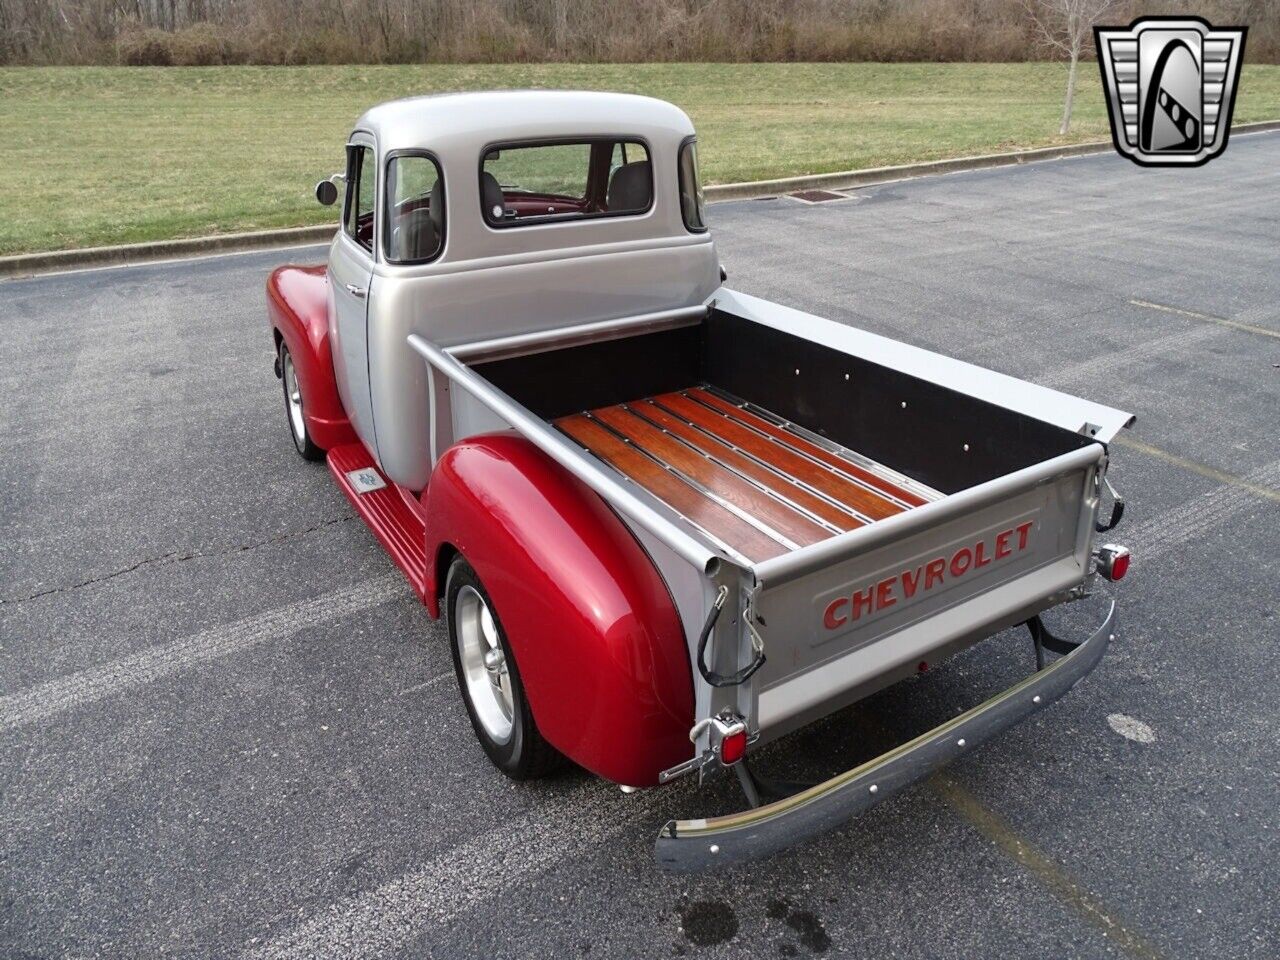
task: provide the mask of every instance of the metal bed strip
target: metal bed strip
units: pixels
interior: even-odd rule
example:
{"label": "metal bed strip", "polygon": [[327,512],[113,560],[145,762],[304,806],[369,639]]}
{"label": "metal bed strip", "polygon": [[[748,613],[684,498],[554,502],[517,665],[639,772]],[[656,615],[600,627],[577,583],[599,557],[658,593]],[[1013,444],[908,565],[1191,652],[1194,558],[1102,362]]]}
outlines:
{"label": "metal bed strip", "polygon": [[[755,562],[700,524],[662,499],[665,506],[685,523],[702,535],[736,562],[748,567],[752,566]],[[646,496],[657,496],[644,489],[642,485],[620,469],[605,462],[610,469],[618,473],[626,483],[634,485],[642,490]],[[596,456],[591,449],[555,424],[555,428],[569,441],[579,446],[587,453]]]}
{"label": "metal bed strip", "polygon": [[[809,520],[837,535],[845,531],[770,487],[743,472],[714,454],[701,448],[676,434],[646,416],[642,409],[623,403],[621,407],[672,439],[709,460]],[[792,478],[752,457],[751,459],[781,479],[795,486],[802,486]],[[730,444],[721,440],[723,445],[739,453],[745,460],[746,455]],[[849,512],[847,508],[841,507],[842,512]],[[850,515],[851,520],[859,519]]]}
{"label": "metal bed strip", "polygon": [[[715,546],[735,561],[747,567],[753,566],[755,561],[667,502],[662,500],[669,510],[690,527],[706,538]],[[650,493],[637,481],[618,468],[606,463],[609,467],[620,475],[624,482],[635,486],[649,496],[657,496]],[[593,456],[597,456],[587,447],[557,426],[556,428],[570,441],[581,446],[583,450]]]}
{"label": "metal bed strip", "polygon": [[[701,389],[744,412],[756,416],[795,438],[810,443],[854,467],[858,467],[886,482],[916,495],[930,503],[942,498],[942,494],[933,489],[861,453],[805,428],[786,418],[712,384],[705,384]],[[854,483],[864,486],[905,509],[912,509],[920,504],[908,503],[898,495],[857,477],[845,474],[840,468],[821,461],[791,444],[772,437],[775,443],[783,443],[786,447],[839,472],[841,476],[849,476]]]}
{"label": "metal bed strip", "polygon": [[704,389],[798,437],[809,442],[910,492],[918,495],[929,502],[940,499],[945,495],[939,491],[857,451],[826,438],[749,401],[734,397],[726,391],[713,385],[706,385]]}
{"label": "metal bed strip", "polygon": [[863,489],[881,499],[903,510],[913,510],[914,506],[860,478],[848,473],[833,465],[816,458],[802,450],[784,442],[745,422],[731,418],[728,414],[690,395],[685,391],[679,391],[686,399],[723,418],[728,419],[772,444],[807,460],[811,463]]}
{"label": "metal bed strip", "polygon": [[790,475],[745,449],[739,447],[727,439],[716,435],[701,425],[690,420],[650,397],[645,402],[654,406],[670,416],[681,421],[700,433],[719,442],[781,477],[785,477],[796,485],[849,515],[864,525],[875,523],[874,519],[801,479]]}
{"label": "metal bed strip", "polygon": [[713,502],[730,512],[766,536],[790,550],[800,550],[801,546],[729,501],[716,494],[704,485],[644,447],[641,443],[626,436],[606,423],[593,416],[590,412],[585,412],[586,417],[621,440]]}

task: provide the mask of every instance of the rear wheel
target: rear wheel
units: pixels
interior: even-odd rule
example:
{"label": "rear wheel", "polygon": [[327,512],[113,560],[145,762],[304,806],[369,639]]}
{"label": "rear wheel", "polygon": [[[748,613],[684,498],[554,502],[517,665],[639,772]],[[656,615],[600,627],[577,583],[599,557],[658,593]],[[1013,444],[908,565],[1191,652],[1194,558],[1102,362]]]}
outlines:
{"label": "rear wheel", "polygon": [[517,780],[536,778],[551,773],[563,765],[563,757],[541,737],[528,705],[518,670],[493,604],[474,570],[460,555],[451,563],[446,582],[446,612],[456,677],[474,729],[489,759],[506,775]]}
{"label": "rear wheel", "polygon": [[307,428],[303,408],[303,398],[295,367],[288,347],[281,342],[280,349],[280,369],[287,416],[291,435],[298,453],[305,459],[311,461],[319,461],[324,459],[326,453],[312,442]]}

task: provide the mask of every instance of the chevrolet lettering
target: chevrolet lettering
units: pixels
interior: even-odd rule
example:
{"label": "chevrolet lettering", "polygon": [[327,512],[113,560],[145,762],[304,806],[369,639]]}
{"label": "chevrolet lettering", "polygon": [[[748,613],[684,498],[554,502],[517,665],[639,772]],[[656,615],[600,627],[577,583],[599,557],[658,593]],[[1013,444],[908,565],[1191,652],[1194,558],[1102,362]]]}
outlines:
{"label": "chevrolet lettering", "polygon": [[899,599],[910,600],[920,593],[927,592],[949,580],[953,581],[998,561],[1027,549],[1035,521],[1028,521],[972,544],[961,547],[948,556],[940,556],[860,589],[854,589],[849,596],[839,597],[828,604],[823,615],[823,625],[831,631],[897,604]]}

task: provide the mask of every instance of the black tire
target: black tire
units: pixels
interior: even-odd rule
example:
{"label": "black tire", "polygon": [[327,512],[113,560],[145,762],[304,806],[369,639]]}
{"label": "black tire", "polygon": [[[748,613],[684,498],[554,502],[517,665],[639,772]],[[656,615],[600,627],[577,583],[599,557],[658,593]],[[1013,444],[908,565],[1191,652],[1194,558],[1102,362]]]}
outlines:
{"label": "black tire", "polygon": [[[305,403],[288,348],[282,341],[280,345],[278,362],[283,392],[287,426],[297,452],[306,460],[314,462],[325,460],[325,452],[312,441],[302,412]],[[291,391],[296,391],[296,397],[291,396]]]}
{"label": "black tire", "polygon": [[[489,595],[473,569],[462,556],[457,556],[450,565],[446,580],[445,607],[451,649],[457,683],[478,740],[493,764],[505,775],[515,780],[535,779],[554,773],[565,765],[565,758],[541,736],[529,707],[517,666],[503,628]],[[488,609],[505,660],[505,667],[511,693],[510,732],[505,741],[491,732],[472,697],[464,664],[463,645],[459,638],[467,628],[459,621],[467,618],[464,603],[473,603],[476,594]]]}

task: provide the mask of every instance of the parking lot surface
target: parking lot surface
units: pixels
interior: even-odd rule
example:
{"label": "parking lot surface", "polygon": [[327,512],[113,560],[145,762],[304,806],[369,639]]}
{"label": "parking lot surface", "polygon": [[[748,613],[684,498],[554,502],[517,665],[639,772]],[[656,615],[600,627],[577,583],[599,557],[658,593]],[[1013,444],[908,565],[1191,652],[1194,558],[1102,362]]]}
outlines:
{"label": "parking lot surface", "polygon": [[[1280,134],[1236,137],[1223,157],[1198,170],[1144,170],[1109,155],[881,185],[823,205],[782,198],[713,205],[711,219],[731,286],[1137,413],[1138,423],[1113,449],[1112,477],[1131,505],[1115,539],[1134,548],[1134,568],[1120,589],[1122,632],[1103,665],[1062,702],[934,778],[814,844],[742,869],[702,876],[666,876],[651,864],[651,840],[667,817],[724,812],[742,803],[726,785],[698,792],[690,783],[629,796],[580,772],[521,786],[496,774],[477,745],[455,688],[446,640],[321,467],[300,461],[291,447],[264,319],[263,279],[275,263],[320,260],[323,249],[247,254],[0,283],[0,504],[0,957],[739,957],[744,956],[1270,958],[1280,953],[1280,695]],[[763,751],[764,767],[816,776],[850,766],[1003,688],[1033,665],[1030,641],[1014,630]],[[1051,624],[1079,630],[1100,612],[1101,597],[1051,614]]]}

